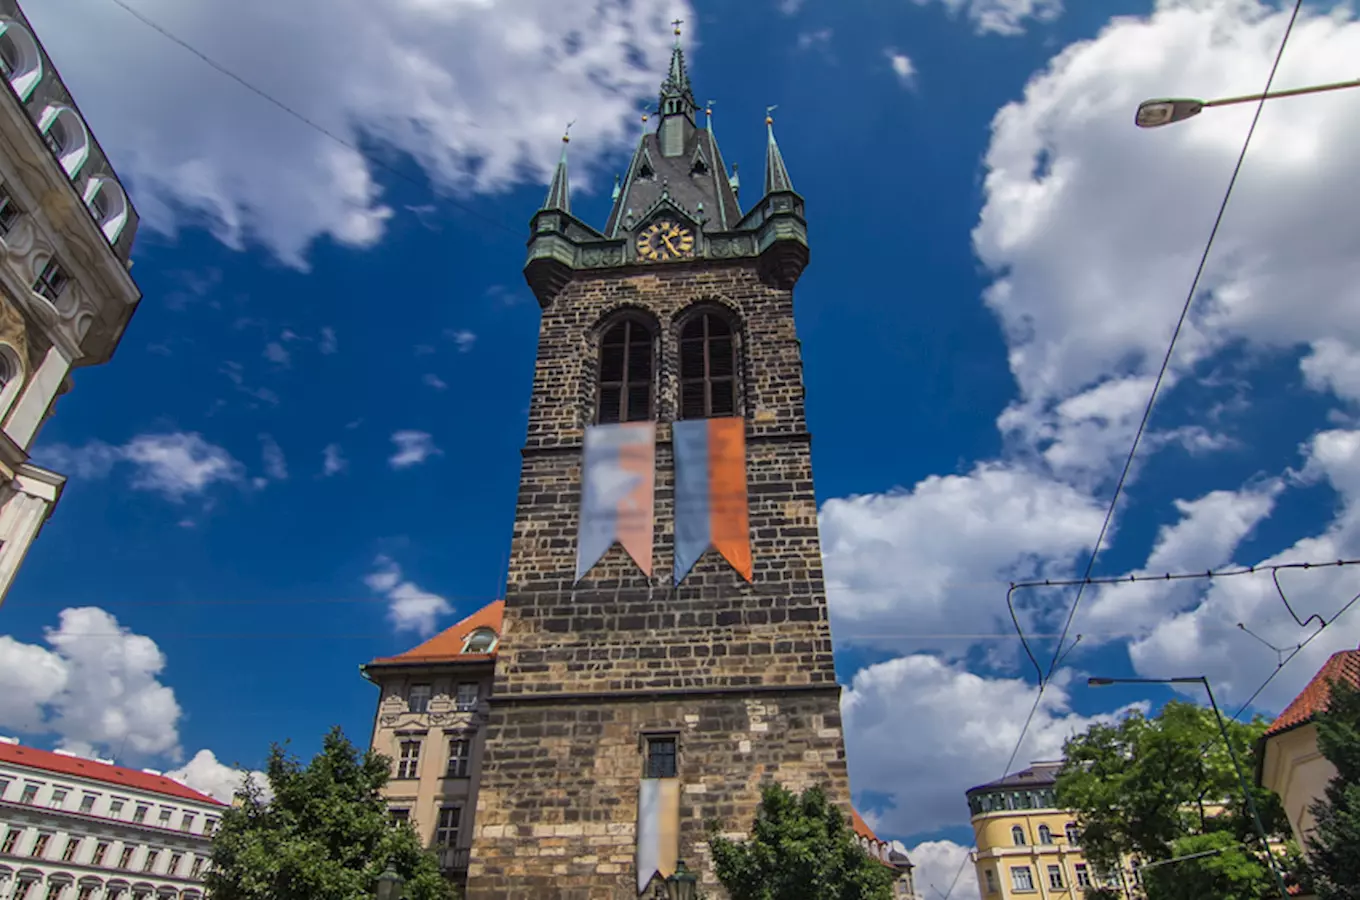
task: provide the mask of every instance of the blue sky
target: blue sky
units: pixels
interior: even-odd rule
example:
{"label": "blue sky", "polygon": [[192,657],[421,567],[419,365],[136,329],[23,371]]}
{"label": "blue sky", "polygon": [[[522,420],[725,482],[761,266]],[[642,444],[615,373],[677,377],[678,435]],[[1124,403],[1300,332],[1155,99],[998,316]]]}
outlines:
{"label": "blue sky", "polygon": [[[1155,133],[1132,127],[1133,108],[1148,95],[1234,95],[1260,89],[1285,23],[1278,8],[1248,0],[1073,5],[1044,0],[666,2],[482,4],[457,0],[364,4],[360,39],[306,2],[284,14],[262,1],[184,9],[168,0],[139,0],[137,9],[326,129],[364,148],[360,156],[248,92],[105,0],[54,0],[27,11],[144,216],[132,270],[146,296],[111,364],[78,373],[34,453],[72,480],[2,609],[15,698],[0,701],[0,727],[41,745],[90,746],[221,785],[223,762],[259,766],[269,742],[289,738],[306,753],[332,723],[366,741],[376,698],[357,665],[408,646],[500,595],[536,341],[537,309],[520,276],[527,221],[542,199],[563,124],[573,118],[574,211],[598,225],[664,67],[672,17],[685,18],[689,67],[701,100],[712,98],[723,156],[743,169],[747,204],[759,185],[767,104],[796,188],[807,198],[813,259],[796,293],[853,785],[882,836],[904,840],[930,883],[946,888],[971,837],[962,790],[1001,775],[1036,689],[1004,611],[1008,580],[1068,576],[1083,568],[1251,114],[1224,109]],[[1263,118],[1098,572],[1107,575],[1360,556],[1360,285],[1353,197],[1356,93],[1274,103]],[[1308,635],[1285,614],[1267,578],[1089,590],[1072,629],[1084,639],[1050,684],[1017,762],[1054,756],[1071,730],[1167,691],[1087,690],[1085,674],[1207,675],[1234,710],[1274,668],[1277,655],[1235,625],[1289,648]],[[1360,28],[1351,13],[1305,10],[1277,80],[1288,86],[1352,78]],[[1258,712],[1277,712],[1333,650],[1356,646],[1360,619],[1342,618],[1300,654],[1258,699]],[[1331,614],[1359,588],[1347,570],[1284,577],[1295,608]],[[1072,593],[1026,596],[1023,621],[1037,635],[1057,632]]]}

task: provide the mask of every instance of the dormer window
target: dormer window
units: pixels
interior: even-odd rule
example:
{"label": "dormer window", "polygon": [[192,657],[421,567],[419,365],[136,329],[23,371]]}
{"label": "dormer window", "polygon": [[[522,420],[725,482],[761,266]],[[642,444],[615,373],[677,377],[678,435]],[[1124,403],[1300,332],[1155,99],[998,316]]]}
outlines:
{"label": "dormer window", "polygon": [[34,88],[42,77],[42,59],[33,36],[19,23],[9,18],[0,18],[0,73],[21,101],[27,101]]}
{"label": "dormer window", "polygon": [[478,628],[467,637],[463,650],[464,653],[477,654],[489,654],[496,645],[498,636],[492,628]]}

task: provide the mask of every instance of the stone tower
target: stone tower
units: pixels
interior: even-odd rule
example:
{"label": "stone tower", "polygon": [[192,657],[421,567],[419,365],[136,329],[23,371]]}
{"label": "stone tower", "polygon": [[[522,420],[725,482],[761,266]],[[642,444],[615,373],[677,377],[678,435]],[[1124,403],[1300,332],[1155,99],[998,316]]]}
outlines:
{"label": "stone tower", "polygon": [[715,819],[737,835],[750,827],[762,782],[772,778],[796,790],[819,783],[849,812],[849,791],[822,569],[792,290],[808,259],[803,199],[794,191],[770,124],[762,195],[743,213],[707,115],[701,127],[678,36],[653,129],[646,126],[602,231],[572,215],[565,146],[544,206],[533,218],[525,276],[543,308],[540,337],[468,880],[469,899],[615,900],[653,896],[655,876],[673,872],[678,857],[699,874],[710,896],[721,897],[707,850],[707,824]]}

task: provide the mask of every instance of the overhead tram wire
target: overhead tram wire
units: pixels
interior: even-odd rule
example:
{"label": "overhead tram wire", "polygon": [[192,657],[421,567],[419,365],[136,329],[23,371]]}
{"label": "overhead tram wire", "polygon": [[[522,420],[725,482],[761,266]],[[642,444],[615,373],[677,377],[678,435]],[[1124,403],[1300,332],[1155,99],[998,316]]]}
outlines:
{"label": "overhead tram wire", "polygon": [[[1164,356],[1129,452],[1116,485],[1082,579],[1077,586],[1077,592],[1067,616],[1048,671],[1039,681],[1034,705],[1022,728],[1010,757],[1012,762],[1018,754],[1047,686],[1058,663],[1064,655],[1064,645],[1110,525],[1148,423],[1177,342],[1185,322],[1244,161],[1265,104],[1266,95],[1273,83],[1302,5],[1302,0],[1296,0],[1269,72],[1261,98],[1258,102],[1208,238]],[[959,873],[967,863],[970,856],[965,856]]]}
{"label": "overhead tram wire", "polygon": [[[332,131],[271,95],[209,56],[122,0],[109,0],[147,26],[190,53],[220,73],[304,124],[344,147],[356,153],[371,165],[378,167],[423,190],[429,190],[428,180],[424,182],[366,153],[357,145]],[[442,195],[439,199],[471,216],[517,237],[522,234],[522,229],[515,229],[465,204],[446,196]]]}

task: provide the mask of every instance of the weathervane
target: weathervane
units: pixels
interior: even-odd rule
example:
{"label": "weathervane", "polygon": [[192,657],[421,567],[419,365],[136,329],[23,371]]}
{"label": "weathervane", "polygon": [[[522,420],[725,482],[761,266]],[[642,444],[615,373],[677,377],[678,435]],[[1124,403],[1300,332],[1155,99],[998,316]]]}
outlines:
{"label": "weathervane", "polygon": [[562,141],[564,144],[569,142],[569,130],[574,124],[576,120],[574,118],[566,125],[562,139]]}
{"label": "weathervane", "polygon": [[771,105],[766,107],[766,121],[765,119],[767,125],[772,125],[773,120],[771,115],[774,110],[777,109],[777,105]]}

